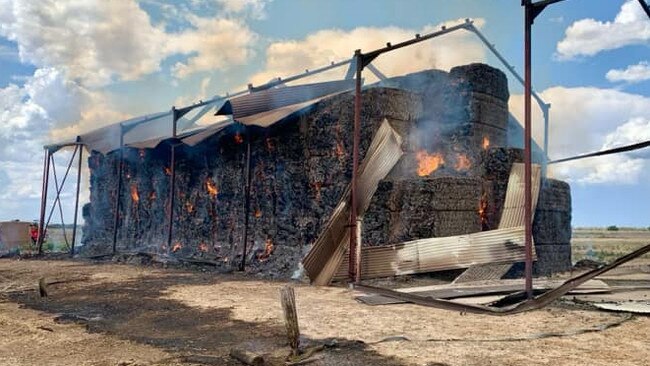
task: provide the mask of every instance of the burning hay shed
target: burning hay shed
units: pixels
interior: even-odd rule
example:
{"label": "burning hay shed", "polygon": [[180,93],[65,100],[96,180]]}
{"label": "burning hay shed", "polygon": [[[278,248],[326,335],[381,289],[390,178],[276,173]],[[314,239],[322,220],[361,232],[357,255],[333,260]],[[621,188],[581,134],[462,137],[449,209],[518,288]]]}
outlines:
{"label": "burning hay shed", "polygon": [[[205,261],[224,269],[246,266],[246,270],[272,277],[286,277],[292,274],[323,230],[345,192],[351,179],[354,96],[349,93],[339,93],[319,100],[266,127],[233,124],[205,138],[182,144],[174,139],[163,141],[152,149],[124,148],[122,165],[119,150],[102,154],[94,151],[89,158],[91,173],[91,197],[83,212],[85,222],[83,242],[86,255],[110,253],[114,241],[118,252],[141,252],[191,260]],[[387,245],[409,240],[475,233],[496,228],[502,211],[508,177],[513,163],[522,161],[522,150],[510,147],[507,80],[502,72],[486,65],[474,64],[454,68],[449,72],[431,70],[396,78],[365,88],[362,94],[360,160],[364,159],[373,138],[385,120],[401,138],[403,155],[385,178],[381,180],[363,218],[362,245],[366,247]],[[533,231],[537,254],[536,270],[539,275],[570,268],[570,192],[567,183],[544,178],[536,211]],[[174,206],[170,207],[171,180],[170,151],[175,150]],[[170,241],[168,217],[171,209],[174,218]]]}

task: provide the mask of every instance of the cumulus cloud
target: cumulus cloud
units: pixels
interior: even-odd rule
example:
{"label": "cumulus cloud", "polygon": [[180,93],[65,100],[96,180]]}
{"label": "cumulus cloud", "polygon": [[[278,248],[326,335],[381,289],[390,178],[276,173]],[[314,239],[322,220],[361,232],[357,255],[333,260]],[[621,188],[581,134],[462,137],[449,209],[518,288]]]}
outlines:
{"label": "cumulus cloud", "polygon": [[613,82],[617,82],[622,81],[631,83],[642,82],[640,81],[650,80],[650,63],[647,61],[642,61],[637,64],[628,66],[625,70],[617,69],[612,69],[607,72],[606,76],[607,80]]}
{"label": "cumulus cloud", "polygon": [[222,7],[223,11],[227,14],[242,14],[242,13],[255,19],[262,19],[266,18],[265,6],[271,1],[269,0],[216,0]]}
{"label": "cumulus cloud", "polygon": [[[70,80],[64,71],[53,68],[36,69],[32,76],[28,78],[23,86],[12,84],[0,89],[0,174],[4,183],[0,186],[0,219],[12,219],[16,215],[26,218],[36,217],[40,192],[43,146],[58,138],[74,136],[80,130],[96,128],[102,123],[124,117],[120,114],[112,111],[108,97],[100,92],[90,90]],[[58,154],[61,164],[68,152]],[[57,170],[63,171],[66,166],[60,165]]]}
{"label": "cumulus cloud", "polygon": [[[650,139],[647,131],[643,131],[650,119],[650,98],[644,96],[622,92],[617,90],[588,87],[569,88],[561,87],[552,87],[540,93],[545,101],[552,104],[550,111],[549,146],[550,159],[562,158],[613,147],[625,145]],[[586,184],[607,183],[636,183],[642,178],[646,162],[640,154],[628,153],[587,159],[554,165],[552,171],[558,178]],[[512,95],[510,101],[510,110],[519,121],[523,121],[523,95]],[[533,116],[533,135],[537,142],[542,142],[543,120],[540,112],[534,109]]]}
{"label": "cumulus cloud", "polygon": [[[356,49],[367,51],[382,47],[388,42],[397,43],[411,38],[417,33],[423,34],[440,28],[442,24],[430,25],[418,30],[395,27],[376,28],[372,27],[361,27],[350,30],[331,29],[317,31],[300,40],[287,40],[275,42],[269,45],[266,51],[266,68],[252,77],[253,84],[258,85],[275,78],[302,72],[306,69],[310,69],[350,58]],[[441,37],[383,55],[376,59],[372,64],[389,77],[431,68],[447,69],[460,64],[483,61],[485,57],[485,51],[481,44],[469,32],[459,31]],[[367,71],[364,75],[367,81],[377,80]],[[474,23],[479,27],[483,24],[483,20],[479,19]],[[444,25],[451,25],[465,20],[456,20]],[[320,76],[326,79],[331,74]]]}
{"label": "cumulus cloud", "polygon": [[195,72],[226,68],[233,65],[244,64],[253,54],[252,46],[256,41],[258,37],[245,23],[239,20],[218,18],[203,18],[189,14],[188,19],[194,28],[175,35],[170,36],[167,47],[169,53],[182,53],[190,55],[186,62],[177,62],[173,69],[174,75],[179,78],[183,78]]}
{"label": "cumulus cloud", "polygon": [[567,28],[564,38],[557,45],[557,54],[560,59],[570,59],[580,56],[593,56],[599,52],[637,44],[648,44],[650,40],[650,23],[645,13],[636,0],[627,0],[622,6],[614,21],[600,21],[590,18],[577,21]]}
{"label": "cumulus cloud", "polygon": [[232,64],[242,64],[252,55],[250,48],[257,36],[244,23],[235,19],[203,18],[190,14],[186,16],[190,27],[176,32],[166,32],[162,24],[154,26],[149,16],[134,0],[112,1],[93,1],[87,2],[52,0],[19,1],[15,0],[0,0],[0,8],[4,9],[0,17],[0,35],[17,43],[21,62],[32,64],[40,68],[53,67],[64,69],[71,78],[90,86],[102,86],[117,80],[135,80],[147,74],[158,71],[163,60],[174,54],[186,54],[189,59],[176,65],[174,72],[176,76],[183,77],[198,71],[224,68]]}
{"label": "cumulus cloud", "polygon": [[164,32],[159,28],[152,26],[148,14],[139,8],[135,1],[115,1],[81,2],[46,0],[22,2],[4,0],[2,5],[5,14],[0,31],[1,35],[17,43],[21,60],[39,67],[51,67],[66,68],[71,78],[78,79],[94,85],[101,85],[110,82],[115,75],[124,80],[132,80],[159,69],[159,64],[165,55],[159,51],[164,40]]}

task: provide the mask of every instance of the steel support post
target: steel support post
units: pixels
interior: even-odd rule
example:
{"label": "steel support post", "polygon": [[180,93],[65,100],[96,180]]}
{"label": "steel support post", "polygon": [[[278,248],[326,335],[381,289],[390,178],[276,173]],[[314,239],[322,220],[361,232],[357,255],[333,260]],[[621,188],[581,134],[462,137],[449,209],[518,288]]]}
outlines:
{"label": "steel support post", "polygon": [[532,253],[532,207],[531,150],[531,31],[533,19],[533,8],[530,0],[524,0],[525,14],[524,55],[525,71],[524,126],[524,159],[525,171],[524,176],[525,194],[524,203],[525,247],[525,289],[528,299],[532,298],[533,294],[532,287],[532,274],[533,270]]}
{"label": "steel support post", "polygon": [[250,200],[251,178],[251,144],[250,133],[247,127],[246,129],[246,137],[247,141],[245,173],[245,187],[244,210],[244,221],[243,244],[242,260],[240,264],[239,271],[245,271],[247,253],[248,241],[248,232],[250,209]]}
{"label": "steel support post", "polygon": [[364,65],[363,56],[360,50],[355,50],[355,56],[356,70],[354,110],[353,151],[352,174],[351,186],[350,207],[349,234],[350,234],[349,243],[349,273],[350,281],[354,282],[358,282],[360,278],[360,270],[357,265],[357,257],[356,253],[360,246],[357,235],[357,210],[358,206],[357,187],[358,184],[357,179],[359,163],[359,151],[361,107],[361,76]]}
{"label": "steel support post", "polygon": [[49,175],[50,157],[50,153],[49,149],[45,149],[44,156],[43,180],[41,198],[41,208],[38,232],[37,247],[38,245],[38,255],[42,254],[42,246],[44,241],[45,229],[45,217],[47,206],[47,197],[49,185]]}
{"label": "steel support post", "polygon": [[169,213],[168,220],[168,227],[167,248],[169,251],[172,245],[173,233],[174,207],[175,203],[175,186],[176,164],[176,155],[175,157],[177,130],[177,125],[179,114],[176,108],[172,106],[172,138],[174,139],[171,146],[170,169]]}
{"label": "steel support post", "polygon": [[115,197],[115,205],[114,222],[112,244],[112,252],[114,255],[117,251],[117,237],[120,217],[119,213],[121,206],[122,174],[123,176],[124,150],[124,126],[120,124],[120,146],[118,168],[118,182],[117,189]]}
{"label": "steel support post", "polygon": [[[75,251],[76,235],[77,231],[78,211],[80,191],[81,173],[82,165],[83,145],[78,145],[79,149],[77,180],[75,202],[74,216],[73,223],[72,242],[70,252],[70,256],[74,258]],[[79,137],[76,142],[80,143]]]}

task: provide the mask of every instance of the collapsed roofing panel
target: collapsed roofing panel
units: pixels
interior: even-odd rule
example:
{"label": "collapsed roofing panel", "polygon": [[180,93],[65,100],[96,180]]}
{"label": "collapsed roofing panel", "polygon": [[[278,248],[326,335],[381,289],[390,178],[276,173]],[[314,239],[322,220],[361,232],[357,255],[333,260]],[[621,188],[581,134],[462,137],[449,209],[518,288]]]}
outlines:
{"label": "collapsed roofing panel", "polygon": [[[254,125],[267,127],[325,98],[350,90],[354,87],[354,80],[341,80],[335,81],[273,88],[226,100],[215,115],[232,115],[234,120],[245,125]],[[76,138],[66,139],[47,146],[54,151],[71,143],[82,143],[91,151],[95,151],[105,154],[120,148],[121,144],[125,146],[140,148],[153,148],[163,141],[173,136],[173,125],[172,112],[168,111],[147,116],[135,118],[106,126],[80,135]],[[235,122],[232,121],[221,121],[205,126],[197,126],[193,128],[192,121],[181,118],[177,123],[182,132],[177,135],[180,140],[193,146]],[[215,98],[214,106],[218,105],[219,98]]]}

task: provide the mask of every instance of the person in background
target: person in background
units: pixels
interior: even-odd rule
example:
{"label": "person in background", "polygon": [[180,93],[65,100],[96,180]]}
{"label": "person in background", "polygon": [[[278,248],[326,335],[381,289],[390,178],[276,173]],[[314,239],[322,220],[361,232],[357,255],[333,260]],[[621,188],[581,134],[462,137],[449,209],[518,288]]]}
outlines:
{"label": "person in background", "polygon": [[37,223],[33,223],[31,224],[30,225],[30,235],[32,246],[34,246],[37,244],[39,232]]}

